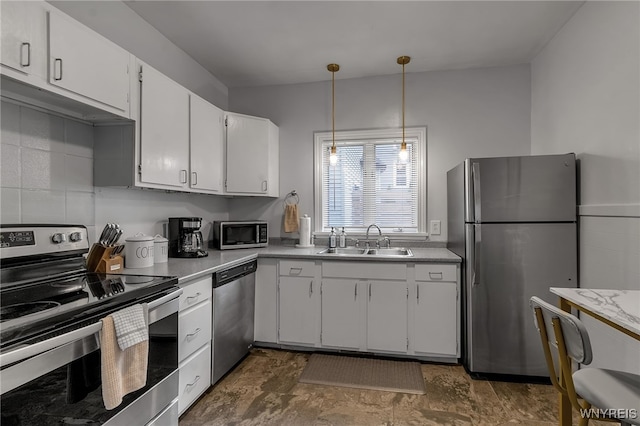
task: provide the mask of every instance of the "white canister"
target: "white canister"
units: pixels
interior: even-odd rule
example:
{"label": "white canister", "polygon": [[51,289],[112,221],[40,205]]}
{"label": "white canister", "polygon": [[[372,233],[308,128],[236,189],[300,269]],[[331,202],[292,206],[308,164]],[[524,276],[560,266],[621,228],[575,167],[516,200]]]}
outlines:
{"label": "white canister", "polygon": [[162,263],[166,263],[168,260],[168,239],[158,234],[156,234],[154,238],[154,264]]}
{"label": "white canister", "polygon": [[134,236],[126,239],[125,252],[125,268],[144,268],[153,266],[154,262],[154,237],[148,236],[142,233],[138,233]]}

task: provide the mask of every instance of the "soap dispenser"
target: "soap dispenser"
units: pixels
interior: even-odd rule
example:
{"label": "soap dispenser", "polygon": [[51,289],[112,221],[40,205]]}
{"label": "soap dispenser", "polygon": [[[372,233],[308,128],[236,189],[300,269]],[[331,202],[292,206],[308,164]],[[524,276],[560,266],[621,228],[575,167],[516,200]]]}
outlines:
{"label": "soap dispenser", "polygon": [[339,247],[342,248],[346,248],[347,245],[346,240],[346,234],[343,226],[340,234],[339,237]]}
{"label": "soap dispenser", "polygon": [[331,233],[329,237],[329,248],[334,249],[336,248],[336,235],[335,230],[332,226],[331,231]]}

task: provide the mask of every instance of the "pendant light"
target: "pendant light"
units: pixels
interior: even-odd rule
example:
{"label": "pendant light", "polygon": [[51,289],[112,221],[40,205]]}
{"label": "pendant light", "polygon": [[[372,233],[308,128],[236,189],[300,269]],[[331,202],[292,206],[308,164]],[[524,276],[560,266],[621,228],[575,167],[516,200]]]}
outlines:
{"label": "pendant light", "polygon": [[340,68],[338,64],[331,64],[327,65],[327,69],[332,73],[332,145],[330,151],[330,155],[329,159],[332,166],[336,165],[338,159],[337,155],[337,151],[335,143],[335,74]]}
{"label": "pendant light", "polygon": [[408,56],[401,56],[396,59],[398,64],[402,65],[402,141],[400,150],[399,155],[400,160],[406,161],[408,157],[407,146],[405,140],[405,65],[409,63],[411,58]]}

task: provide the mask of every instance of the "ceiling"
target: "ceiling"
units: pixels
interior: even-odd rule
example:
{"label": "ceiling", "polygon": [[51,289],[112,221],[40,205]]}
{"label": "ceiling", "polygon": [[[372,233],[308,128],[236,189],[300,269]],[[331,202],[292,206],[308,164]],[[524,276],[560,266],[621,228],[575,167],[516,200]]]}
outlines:
{"label": "ceiling", "polygon": [[530,62],[584,2],[576,1],[279,1],[144,1],[125,1],[133,10],[230,88],[235,87],[302,83],[332,79],[326,68],[328,63],[337,62],[341,68],[336,74],[336,79],[400,73],[402,68],[395,61],[400,54],[412,56],[405,72],[416,72],[510,65]]}

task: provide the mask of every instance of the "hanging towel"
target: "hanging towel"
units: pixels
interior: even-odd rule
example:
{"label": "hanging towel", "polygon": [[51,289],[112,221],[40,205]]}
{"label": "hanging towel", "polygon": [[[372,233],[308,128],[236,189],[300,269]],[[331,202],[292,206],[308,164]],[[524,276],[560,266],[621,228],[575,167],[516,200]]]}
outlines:
{"label": "hanging towel", "polygon": [[142,342],[148,340],[148,331],[144,311],[142,305],[138,304],[121,310],[112,314],[118,345],[122,351],[132,346]]}
{"label": "hanging towel", "polygon": [[299,223],[298,204],[285,204],[284,230],[286,233],[297,232],[299,227]]}
{"label": "hanging towel", "polygon": [[[101,368],[103,401],[107,410],[111,410],[121,404],[124,395],[142,388],[146,385],[149,343],[148,338],[148,313],[147,304],[139,305],[142,309],[142,315],[147,335],[147,339],[121,350],[119,343],[114,318],[115,313],[102,319],[101,344]],[[130,312],[125,314],[130,316]]]}

